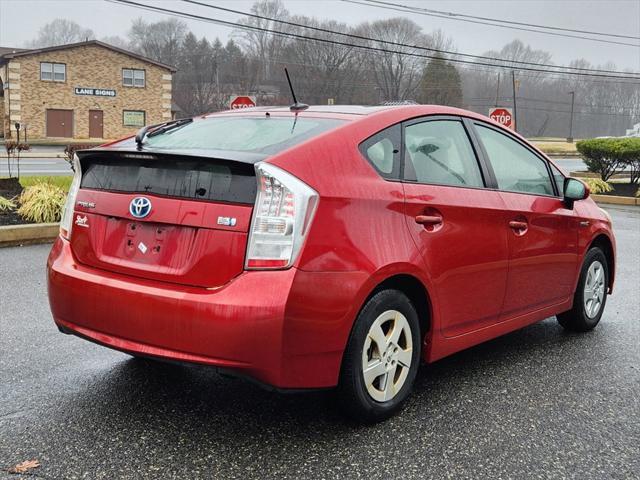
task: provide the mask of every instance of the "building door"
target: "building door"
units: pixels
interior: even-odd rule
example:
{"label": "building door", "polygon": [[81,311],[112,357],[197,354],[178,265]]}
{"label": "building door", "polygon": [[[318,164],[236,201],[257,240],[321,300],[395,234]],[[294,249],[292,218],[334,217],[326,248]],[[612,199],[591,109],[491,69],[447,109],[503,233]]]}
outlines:
{"label": "building door", "polygon": [[68,110],[48,109],[46,112],[46,133],[47,137],[73,137],[73,110]]}
{"label": "building door", "polygon": [[103,111],[99,110],[89,110],[89,138],[103,138]]}

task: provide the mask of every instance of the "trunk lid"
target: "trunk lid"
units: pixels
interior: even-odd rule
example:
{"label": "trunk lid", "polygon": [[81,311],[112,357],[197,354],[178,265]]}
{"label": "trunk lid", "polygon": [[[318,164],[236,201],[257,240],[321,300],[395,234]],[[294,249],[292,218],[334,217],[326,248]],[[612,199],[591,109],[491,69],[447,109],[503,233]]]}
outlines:
{"label": "trunk lid", "polygon": [[141,278],[200,287],[219,287],[243,271],[248,233],[256,190],[253,162],[221,158],[215,159],[172,154],[143,154],[105,150],[82,152],[80,159],[83,175],[74,210],[71,246],[78,261],[86,265]]}

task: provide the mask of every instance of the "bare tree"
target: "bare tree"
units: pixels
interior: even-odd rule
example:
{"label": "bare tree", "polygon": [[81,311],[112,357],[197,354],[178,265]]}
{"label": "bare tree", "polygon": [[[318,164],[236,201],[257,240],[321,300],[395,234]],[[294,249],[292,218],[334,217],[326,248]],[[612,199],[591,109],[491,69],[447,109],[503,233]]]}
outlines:
{"label": "bare tree", "polygon": [[105,36],[99,40],[110,45],[127,50],[129,50],[130,46],[128,41],[117,35],[111,36]]}
{"label": "bare tree", "polygon": [[[363,56],[356,53],[358,49],[352,46],[310,41],[291,41],[285,47],[278,66],[288,65],[295,77],[296,88],[299,92],[299,96],[309,103],[326,103],[329,98],[342,103],[352,101],[355,90],[365,82],[360,74],[363,61]],[[298,27],[289,27],[288,31],[298,34],[321,39],[335,40],[345,40],[341,36],[315,30],[316,28],[347,33],[351,31],[348,25],[330,20],[321,20],[300,16],[294,16],[290,21],[312,28]],[[281,83],[286,88],[284,77],[280,72]]]}
{"label": "bare tree", "polygon": [[[239,39],[240,45],[248,56],[259,61],[259,68],[256,74],[256,82],[259,84],[272,78],[272,60],[275,55],[279,55],[287,41],[283,36],[263,31],[239,29],[234,32],[234,36]],[[281,0],[261,0],[253,4],[251,13],[276,20],[285,20],[289,18],[289,14]],[[279,22],[252,17],[248,17],[238,22],[244,25],[279,31],[285,31]]]}
{"label": "bare tree", "polygon": [[390,52],[368,52],[367,57],[368,69],[376,83],[380,93],[380,100],[389,101],[414,99],[424,65],[424,60],[416,56],[406,55],[407,54],[425,53],[419,49],[390,45],[385,42],[392,42],[409,45],[426,46],[429,42],[428,37],[422,33],[421,28],[414,22],[406,18],[399,17],[362,24],[356,29],[360,35],[375,39],[367,44]]}
{"label": "bare tree", "polygon": [[67,19],[58,18],[41,27],[38,32],[37,37],[27,43],[27,47],[32,48],[40,48],[79,42],[86,40],[94,39],[96,34],[90,29],[85,29],[75,22]]}
{"label": "bare tree", "polygon": [[153,23],[147,22],[141,18],[139,18],[133,22],[128,34],[131,49],[143,55],[163,63],[171,65],[177,65],[182,43],[188,31],[188,27],[184,21],[173,18],[166,20]]}

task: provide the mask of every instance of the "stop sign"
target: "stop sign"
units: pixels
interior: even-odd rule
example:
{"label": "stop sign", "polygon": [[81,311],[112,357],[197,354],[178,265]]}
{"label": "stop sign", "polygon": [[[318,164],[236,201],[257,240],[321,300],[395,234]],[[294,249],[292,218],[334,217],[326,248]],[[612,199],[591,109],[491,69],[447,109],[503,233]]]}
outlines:
{"label": "stop sign", "polygon": [[254,96],[234,95],[230,97],[230,109],[238,109],[252,107],[256,107],[256,100]]}
{"label": "stop sign", "polygon": [[496,122],[508,128],[514,129],[514,124],[512,112],[510,108],[496,107],[489,110],[489,117]]}

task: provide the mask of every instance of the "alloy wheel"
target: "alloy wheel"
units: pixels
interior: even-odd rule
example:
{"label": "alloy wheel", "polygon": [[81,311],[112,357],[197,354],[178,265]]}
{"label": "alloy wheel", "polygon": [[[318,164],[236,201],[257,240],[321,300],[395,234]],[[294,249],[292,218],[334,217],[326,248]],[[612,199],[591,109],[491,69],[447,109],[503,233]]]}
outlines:
{"label": "alloy wheel", "polygon": [[583,298],[585,313],[589,318],[593,318],[598,314],[603,303],[605,292],[605,273],[603,265],[599,261],[595,260],[589,267],[584,286]]}
{"label": "alloy wheel", "polygon": [[365,340],[362,356],[362,369],[365,385],[368,393],[374,401],[385,402],[394,398],[402,388],[405,383],[411,367],[413,348],[411,328],[407,319],[402,313],[396,310],[387,310],[377,317],[371,326]]}

